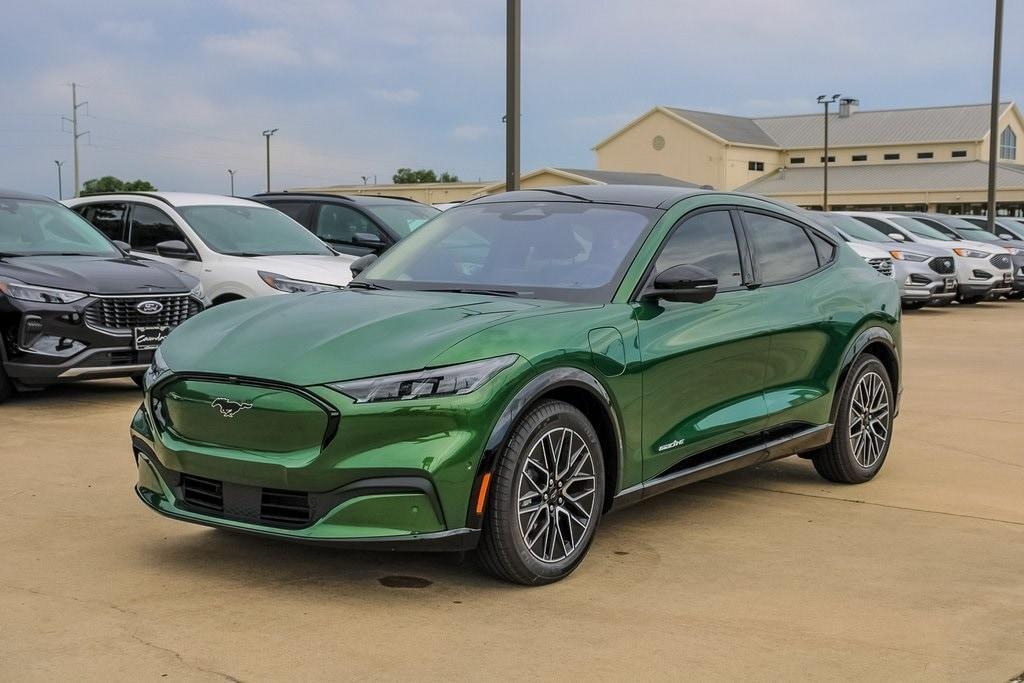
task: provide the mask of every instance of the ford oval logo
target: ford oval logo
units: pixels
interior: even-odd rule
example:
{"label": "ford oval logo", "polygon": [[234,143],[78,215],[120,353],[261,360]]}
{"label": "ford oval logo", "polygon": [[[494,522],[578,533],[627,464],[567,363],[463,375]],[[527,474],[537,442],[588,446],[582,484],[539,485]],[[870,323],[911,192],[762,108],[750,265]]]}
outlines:
{"label": "ford oval logo", "polygon": [[164,305],[158,301],[149,300],[138,303],[135,310],[144,315],[155,315],[159,313],[164,309]]}

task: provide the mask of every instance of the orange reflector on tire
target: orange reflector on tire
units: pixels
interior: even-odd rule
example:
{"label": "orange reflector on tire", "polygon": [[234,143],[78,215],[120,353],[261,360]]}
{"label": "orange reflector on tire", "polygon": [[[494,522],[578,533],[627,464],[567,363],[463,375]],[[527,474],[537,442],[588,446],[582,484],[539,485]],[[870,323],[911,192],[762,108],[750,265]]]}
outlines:
{"label": "orange reflector on tire", "polygon": [[491,477],[491,472],[485,472],[482,477],[475,509],[477,515],[479,516],[483,514],[487,494]]}

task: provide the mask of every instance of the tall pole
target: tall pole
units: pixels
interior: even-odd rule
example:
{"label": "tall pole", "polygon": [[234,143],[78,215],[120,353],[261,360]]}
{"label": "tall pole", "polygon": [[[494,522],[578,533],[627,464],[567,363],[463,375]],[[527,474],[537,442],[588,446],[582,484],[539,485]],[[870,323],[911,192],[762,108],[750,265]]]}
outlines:
{"label": "tall pole", "polygon": [[1003,0],[996,0],[995,9],[995,20],[993,50],[993,62],[991,100],[989,143],[989,158],[987,200],[987,229],[991,232],[995,233],[997,164],[998,144],[999,131],[997,130],[999,115],[1002,28],[1003,18]]}
{"label": "tall pole", "polygon": [[828,190],[828,174],[829,152],[829,105],[839,100],[840,94],[834,94],[829,98],[824,95],[817,96],[817,102],[824,105],[824,136],[823,177],[823,196],[822,211],[829,211]]}
{"label": "tall pole", "polygon": [[57,168],[58,182],[58,199],[62,201],[62,175],[61,170],[64,162],[59,160],[55,160],[54,162]]}
{"label": "tall pole", "polygon": [[266,191],[270,193],[270,138],[280,129],[272,129],[264,130],[263,133],[266,139]]}
{"label": "tall pole", "polygon": [[237,170],[231,169],[226,169],[230,177],[230,194],[233,198],[235,196],[234,183],[234,176]]}
{"label": "tall pole", "polygon": [[67,117],[62,117],[64,121],[70,122],[72,126],[73,144],[74,195],[76,197],[80,196],[79,154],[79,139],[89,131],[79,132],[78,127],[78,109],[88,104],[88,102],[83,102],[79,103],[77,100],[77,84],[73,82],[70,84],[72,91],[72,115],[70,119]]}
{"label": "tall pole", "polygon": [[520,45],[521,23],[521,0],[507,0],[506,95],[506,191],[518,190],[520,186],[520,121],[521,117],[520,100]]}

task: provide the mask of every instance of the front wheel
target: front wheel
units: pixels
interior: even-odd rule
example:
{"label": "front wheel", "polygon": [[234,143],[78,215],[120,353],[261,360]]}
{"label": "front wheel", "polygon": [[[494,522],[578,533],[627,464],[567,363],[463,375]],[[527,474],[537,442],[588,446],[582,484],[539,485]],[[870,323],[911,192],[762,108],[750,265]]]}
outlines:
{"label": "front wheel", "polygon": [[8,399],[14,394],[15,390],[13,383],[8,376],[3,365],[2,361],[0,361],[0,403],[2,403]]}
{"label": "front wheel", "polygon": [[839,483],[863,483],[873,478],[882,467],[891,443],[895,404],[891,379],[884,365],[874,355],[866,354],[859,358],[851,369],[841,391],[835,427],[831,442],[813,454],[811,459],[816,470],[824,479]]}
{"label": "front wheel", "polygon": [[485,569],[504,580],[525,585],[542,585],[562,579],[576,568],[589,550],[603,510],[605,478],[601,446],[593,426],[580,410],[562,401],[546,400],[534,407],[519,421],[495,467],[478,556]]}

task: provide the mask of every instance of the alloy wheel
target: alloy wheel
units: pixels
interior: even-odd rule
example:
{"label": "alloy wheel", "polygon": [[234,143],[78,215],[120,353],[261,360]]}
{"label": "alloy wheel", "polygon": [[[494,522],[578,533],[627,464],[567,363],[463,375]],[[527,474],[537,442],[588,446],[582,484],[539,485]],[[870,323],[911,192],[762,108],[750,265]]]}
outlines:
{"label": "alloy wheel", "polygon": [[876,372],[872,371],[862,375],[854,389],[849,410],[849,443],[857,463],[864,468],[869,468],[875,465],[885,452],[889,434],[890,422],[890,407],[888,394],[883,378]]}
{"label": "alloy wheel", "polygon": [[519,529],[528,551],[538,560],[548,563],[557,562],[569,557],[586,537],[586,533],[593,522],[596,486],[593,456],[584,439],[575,431],[566,427],[558,427],[543,434],[530,451],[520,472],[517,490]]}

